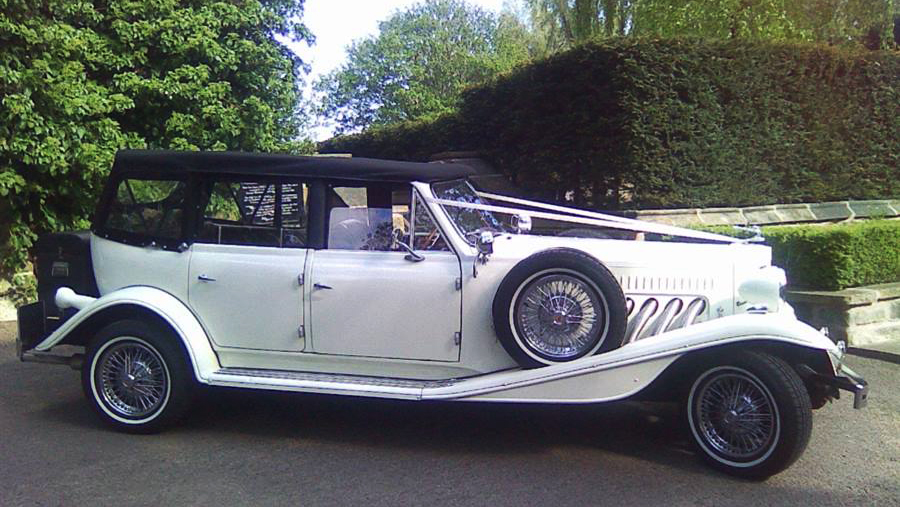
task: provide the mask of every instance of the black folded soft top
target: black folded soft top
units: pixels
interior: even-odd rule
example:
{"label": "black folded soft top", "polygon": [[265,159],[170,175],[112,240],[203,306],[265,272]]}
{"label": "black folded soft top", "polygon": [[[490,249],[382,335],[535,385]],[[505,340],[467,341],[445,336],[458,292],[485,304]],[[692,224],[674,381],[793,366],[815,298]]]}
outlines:
{"label": "black folded soft top", "polygon": [[422,163],[361,158],[306,156],[219,151],[122,150],[117,153],[112,171],[119,174],[136,175],[142,173],[159,174],[193,172],[228,174],[253,174],[261,176],[281,176],[360,181],[408,182],[414,181],[431,182],[463,178],[476,174],[474,169],[466,165],[455,163]]}

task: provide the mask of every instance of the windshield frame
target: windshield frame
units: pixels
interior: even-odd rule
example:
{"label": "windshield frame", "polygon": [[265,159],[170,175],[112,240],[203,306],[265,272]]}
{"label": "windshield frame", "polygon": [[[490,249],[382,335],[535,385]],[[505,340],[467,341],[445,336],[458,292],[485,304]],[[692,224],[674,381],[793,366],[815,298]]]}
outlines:
{"label": "windshield frame", "polygon": [[[480,229],[487,228],[500,233],[514,233],[493,212],[485,210],[476,210],[464,208],[456,208],[442,204],[437,204],[443,213],[453,225],[459,235],[470,245],[475,245],[475,238],[473,233]],[[468,178],[457,179],[430,183],[431,192],[437,199],[463,202],[482,205],[491,205],[483,199]],[[464,213],[468,213],[478,216],[483,224],[469,231],[461,222],[459,217]],[[467,194],[468,200],[443,193],[448,189],[461,187],[468,190]],[[435,187],[448,186],[443,191]]]}

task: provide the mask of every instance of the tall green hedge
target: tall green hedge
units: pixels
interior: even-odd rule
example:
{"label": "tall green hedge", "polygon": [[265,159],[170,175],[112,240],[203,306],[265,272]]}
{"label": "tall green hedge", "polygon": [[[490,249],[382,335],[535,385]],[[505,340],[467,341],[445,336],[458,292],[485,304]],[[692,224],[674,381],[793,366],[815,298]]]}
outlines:
{"label": "tall green hedge", "polygon": [[900,195],[900,53],[840,49],[818,45],[731,41],[613,39],[591,43],[527,66],[467,92],[459,110],[432,121],[400,124],[329,140],[320,145],[321,152],[350,152],[357,156],[423,160],[440,151],[476,151],[534,196],[560,200],[568,191],[578,205],[612,208],[705,207],[892,197]]}
{"label": "tall green hedge", "polygon": [[787,271],[789,285],[793,287],[818,290],[838,290],[850,287],[900,281],[900,220],[878,220],[825,226],[776,226],[762,228],[767,244],[772,246],[773,262]]}

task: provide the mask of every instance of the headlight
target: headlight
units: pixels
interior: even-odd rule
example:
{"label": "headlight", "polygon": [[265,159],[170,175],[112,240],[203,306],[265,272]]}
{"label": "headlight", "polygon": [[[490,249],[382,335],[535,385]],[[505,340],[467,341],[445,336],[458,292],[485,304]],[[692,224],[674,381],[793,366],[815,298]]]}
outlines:
{"label": "headlight", "polygon": [[737,291],[738,304],[747,308],[759,310],[764,308],[769,312],[779,312],[785,281],[785,274],[782,269],[772,266],[767,266],[752,274],[754,276],[740,284]]}

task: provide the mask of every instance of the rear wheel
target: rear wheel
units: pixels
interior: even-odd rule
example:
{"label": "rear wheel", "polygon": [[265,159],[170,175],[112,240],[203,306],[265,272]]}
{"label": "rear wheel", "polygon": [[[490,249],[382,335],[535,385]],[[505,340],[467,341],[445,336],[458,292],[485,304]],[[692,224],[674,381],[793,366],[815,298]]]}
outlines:
{"label": "rear wheel", "polygon": [[810,400],[802,381],[794,370],[781,359],[764,353],[742,352],[718,365],[705,367],[696,377],[687,395],[685,410],[692,439],[702,457],[712,466],[732,475],[754,479],[764,479],[789,467],[804,452],[811,433],[812,423]]}
{"label": "rear wheel", "polygon": [[157,326],[138,321],[127,320],[114,323],[102,329],[87,347],[87,356],[82,369],[82,385],[85,396],[102,419],[117,430],[135,433],[149,433],[158,431],[175,422],[183,416],[190,403],[193,381],[187,358],[171,333]]}

